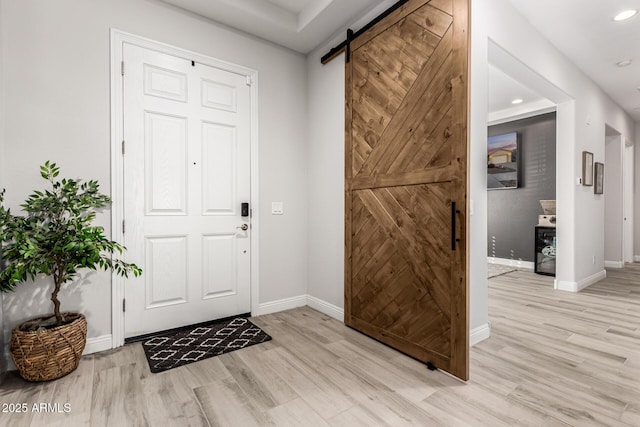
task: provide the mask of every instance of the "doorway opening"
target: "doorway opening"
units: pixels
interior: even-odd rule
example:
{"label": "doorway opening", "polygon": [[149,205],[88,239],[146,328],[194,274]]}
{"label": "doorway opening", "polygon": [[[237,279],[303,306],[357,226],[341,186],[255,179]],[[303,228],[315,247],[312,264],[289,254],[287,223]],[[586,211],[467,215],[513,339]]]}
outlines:
{"label": "doorway opening", "polygon": [[603,194],[595,196],[604,198],[604,220],[605,224],[604,249],[604,265],[608,268],[623,268],[625,263],[633,263],[633,164],[634,148],[617,130],[606,124],[605,131],[604,188]]}

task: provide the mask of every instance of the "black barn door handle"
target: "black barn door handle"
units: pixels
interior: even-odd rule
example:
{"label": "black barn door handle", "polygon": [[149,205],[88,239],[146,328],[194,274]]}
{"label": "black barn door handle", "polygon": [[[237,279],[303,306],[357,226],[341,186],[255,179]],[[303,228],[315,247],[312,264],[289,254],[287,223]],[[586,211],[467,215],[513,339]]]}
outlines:
{"label": "black barn door handle", "polygon": [[451,204],[451,248],[454,252],[456,249],[456,202],[452,201]]}
{"label": "black barn door handle", "polygon": [[455,251],[456,249],[456,243],[460,241],[461,240],[456,237],[456,215],[460,213],[460,211],[456,209],[456,202],[452,201],[451,204],[451,249]]}

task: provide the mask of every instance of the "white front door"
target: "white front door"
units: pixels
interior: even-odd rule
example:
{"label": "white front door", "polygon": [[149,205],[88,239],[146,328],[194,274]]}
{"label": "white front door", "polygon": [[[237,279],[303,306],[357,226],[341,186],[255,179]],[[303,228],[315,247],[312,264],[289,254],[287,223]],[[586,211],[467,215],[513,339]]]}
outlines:
{"label": "white front door", "polygon": [[250,115],[251,95],[247,77],[127,43],[123,45],[124,75],[124,242],[127,249],[127,259],[143,268],[142,277],[128,279],[125,284],[125,338],[219,318],[250,312],[250,218],[241,214],[241,203],[250,201]]}

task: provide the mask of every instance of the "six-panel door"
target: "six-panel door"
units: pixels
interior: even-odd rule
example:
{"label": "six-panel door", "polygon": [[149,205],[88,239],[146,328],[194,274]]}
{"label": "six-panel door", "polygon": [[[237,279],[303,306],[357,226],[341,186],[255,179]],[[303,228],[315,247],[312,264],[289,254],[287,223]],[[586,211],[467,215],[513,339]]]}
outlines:
{"label": "six-panel door", "polygon": [[127,258],[144,268],[144,275],[126,282],[125,336],[129,337],[243,313],[250,312],[250,231],[241,228],[250,219],[241,217],[241,203],[250,201],[250,91],[246,77],[141,47],[124,44],[124,145],[125,243],[128,249]]}

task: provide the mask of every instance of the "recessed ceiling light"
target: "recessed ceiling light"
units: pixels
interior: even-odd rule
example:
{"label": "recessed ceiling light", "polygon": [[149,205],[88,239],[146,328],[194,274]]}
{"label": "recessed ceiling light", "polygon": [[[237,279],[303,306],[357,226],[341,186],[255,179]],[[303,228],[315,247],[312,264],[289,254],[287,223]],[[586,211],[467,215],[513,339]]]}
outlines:
{"label": "recessed ceiling light", "polygon": [[628,66],[632,64],[632,60],[630,59],[625,59],[627,60],[622,60],[616,63],[617,66],[620,67],[624,67]]}
{"label": "recessed ceiling light", "polygon": [[615,16],[613,18],[614,21],[618,22],[623,21],[629,19],[637,14],[638,10],[626,10],[619,13]]}
{"label": "recessed ceiling light", "polygon": [[515,105],[515,104],[519,104],[523,103],[523,99],[519,98],[518,98],[511,100],[511,103]]}

